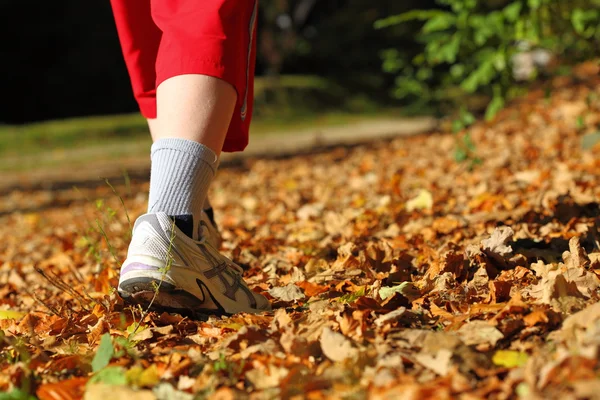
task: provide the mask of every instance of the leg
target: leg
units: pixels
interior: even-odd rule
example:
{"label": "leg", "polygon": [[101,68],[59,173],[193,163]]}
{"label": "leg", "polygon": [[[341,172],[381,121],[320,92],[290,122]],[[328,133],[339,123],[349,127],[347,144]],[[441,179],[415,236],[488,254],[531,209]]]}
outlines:
{"label": "leg", "polygon": [[176,311],[213,312],[230,314],[240,312],[258,312],[271,309],[266,298],[250,290],[243,280],[241,268],[219,253],[209,240],[210,226],[203,223],[201,209],[218,163],[220,151],[242,150],[246,145],[251,108],[252,86],[255,38],[256,3],[243,0],[152,0],[152,17],[162,34],[156,61],[157,91],[157,119],[148,118],[153,137],[149,212],[137,219],[126,262],[121,269],[119,292],[124,299],[147,305],[152,298],[153,305]]}
{"label": "leg", "polygon": [[218,156],[221,152],[233,113],[237,98],[236,91],[232,85],[220,79],[209,76],[196,74],[174,76],[161,83],[157,90],[157,105],[159,113],[156,123],[157,129],[154,140],[169,138],[178,138],[198,142],[208,147]]}

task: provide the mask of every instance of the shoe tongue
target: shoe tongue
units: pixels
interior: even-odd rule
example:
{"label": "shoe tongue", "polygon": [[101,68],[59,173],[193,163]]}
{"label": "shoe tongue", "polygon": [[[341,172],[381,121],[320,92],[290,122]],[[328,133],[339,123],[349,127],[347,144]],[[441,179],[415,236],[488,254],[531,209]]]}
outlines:
{"label": "shoe tongue", "polygon": [[194,226],[193,215],[189,214],[184,215],[178,215],[170,216],[174,221],[177,228],[190,238],[195,239],[193,234],[194,230]]}

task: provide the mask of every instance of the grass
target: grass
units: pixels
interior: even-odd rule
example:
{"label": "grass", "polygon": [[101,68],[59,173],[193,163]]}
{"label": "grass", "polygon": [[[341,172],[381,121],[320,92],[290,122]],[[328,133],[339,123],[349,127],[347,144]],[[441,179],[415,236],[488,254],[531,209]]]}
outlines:
{"label": "grass", "polygon": [[[0,125],[0,171],[19,171],[58,166],[68,164],[73,165],[93,160],[113,160],[144,156],[148,151],[151,141],[145,119],[137,113],[132,114],[75,118],[22,125]],[[316,127],[321,128],[355,123],[361,121],[385,117],[390,118],[399,116],[393,109],[363,114],[357,114],[341,111],[333,111],[317,114],[299,113],[295,115],[283,115],[278,117],[266,116],[254,118],[251,129],[251,135],[255,137],[267,134],[279,134],[307,132]]]}
{"label": "grass", "polygon": [[[118,115],[82,117],[20,125],[0,125],[0,172],[25,171],[59,167],[73,167],[93,161],[103,161],[130,159],[147,156],[151,141],[145,119],[138,113]],[[371,101],[360,96],[351,96],[342,88],[318,76],[282,76],[278,79],[268,78],[257,78],[255,82],[255,113],[250,131],[253,137],[269,134],[278,134],[310,132],[320,128],[344,125],[377,118],[393,118],[402,115],[398,109],[379,110]],[[325,104],[340,104],[338,109],[326,108]]]}

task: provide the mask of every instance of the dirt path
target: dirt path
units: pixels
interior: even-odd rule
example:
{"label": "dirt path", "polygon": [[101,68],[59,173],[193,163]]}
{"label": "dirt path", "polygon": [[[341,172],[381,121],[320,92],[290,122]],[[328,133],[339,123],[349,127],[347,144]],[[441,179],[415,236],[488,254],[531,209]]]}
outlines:
{"label": "dirt path", "polygon": [[[134,176],[147,176],[149,167],[148,144],[125,141],[120,143],[61,152],[55,151],[28,157],[13,157],[2,160],[3,165],[14,165],[14,170],[0,173],[0,193],[13,189],[50,188],[85,184],[90,181],[97,181],[101,178],[121,178],[125,171]],[[235,164],[252,157],[275,157],[309,152],[315,149],[338,145],[354,145],[370,141],[389,139],[398,136],[408,136],[430,131],[436,127],[436,121],[431,118],[415,118],[411,119],[376,119],[350,125],[298,130],[291,132],[277,132],[262,134],[252,138],[250,144],[243,153],[224,154],[222,158],[222,166]]]}

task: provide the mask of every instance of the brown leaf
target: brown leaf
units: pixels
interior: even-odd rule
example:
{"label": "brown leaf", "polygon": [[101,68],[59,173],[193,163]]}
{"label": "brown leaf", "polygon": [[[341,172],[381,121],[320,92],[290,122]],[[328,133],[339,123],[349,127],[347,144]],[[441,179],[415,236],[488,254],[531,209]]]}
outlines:
{"label": "brown leaf", "polygon": [[510,296],[510,292],[513,285],[509,282],[505,281],[494,280],[489,282],[489,285],[491,301],[495,303],[505,302],[505,301],[509,300]]}
{"label": "brown leaf", "polygon": [[573,268],[577,268],[586,267],[590,265],[590,261],[585,250],[581,247],[579,237],[572,237],[569,241],[569,251],[565,251],[562,256],[565,264],[569,269]]}
{"label": "brown leaf", "polygon": [[488,344],[494,347],[498,341],[505,336],[497,329],[485,321],[478,321],[471,321],[463,325],[457,332],[461,340],[467,345],[473,345]]}
{"label": "brown leaf", "polygon": [[376,319],[374,320],[374,324],[379,327],[383,325],[385,322],[394,321],[398,319],[404,315],[407,311],[406,307],[401,307],[396,310],[386,314],[380,316]]}
{"label": "brown leaf", "polygon": [[256,389],[261,390],[277,387],[282,379],[284,379],[288,374],[288,369],[282,367],[278,367],[274,365],[267,366],[262,366],[259,368],[255,368],[251,370],[246,373],[246,377],[252,384]]}
{"label": "brown leaf", "polygon": [[576,337],[577,331],[586,330],[595,328],[600,320],[600,302],[597,302],[574,314],[566,318],[560,330],[560,335],[566,340],[575,339]]}
{"label": "brown leaf", "polygon": [[429,369],[433,371],[437,374],[441,376],[446,376],[450,369],[451,364],[451,360],[453,353],[449,350],[445,349],[441,349],[434,355],[424,353],[420,353],[415,356],[415,360],[420,364]]}
{"label": "brown leaf", "polygon": [[306,281],[300,281],[302,282],[297,282],[294,284],[303,290],[305,295],[310,298],[311,297],[316,296],[329,290],[329,286],[320,285]]}
{"label": "brown leaf", "polygon": [[495,229],[490,237],[490,238],[482,240],[481,244],[484,252],[489,256],[497,261],[504,263],[507,258],[509,258],[513,251],[512,247],[508,244],[512,239],[514,232],[511,227],[503,226]]}
{"label": "brown leaf", "polygon": [[292,283],[291,283],[283,287],[275,287],[269,290],[268,293],[275,298],[286,302],[290,302],[303,299],[306,297],[299,287]]}
{"label": "brown leaf", "polygon": [[358,350],[354,348],[351,341],[341,334],[333,331],[329,328],[325,327],[322,332],[320,339],[321,348],[325,356],[331,360],[337,362],[342,362],[346,360],[355,360],[358,356]]}
{"label": "brown leaf", "polygon": [[125,386],[116,386],[99,383],[95,383],[87,386],[83,400],[105,400],[110,398],[119,399],[144,400],[155,400],[156,397],[151,390],[135,390]]}

